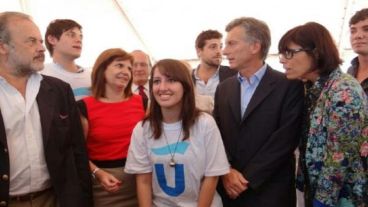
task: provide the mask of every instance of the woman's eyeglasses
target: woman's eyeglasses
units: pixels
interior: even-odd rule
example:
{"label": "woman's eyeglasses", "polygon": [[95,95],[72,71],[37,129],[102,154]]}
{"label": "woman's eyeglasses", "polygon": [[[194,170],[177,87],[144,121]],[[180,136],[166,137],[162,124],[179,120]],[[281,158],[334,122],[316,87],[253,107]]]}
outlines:
{"label": "woman's eyeglasses", "polygon": [[283,57],[287,59],[292,59],[294,55],[295,54],[302,51],[310,51],[310,49],[308,48],[301,48],[297,49],[286,49],[284,52],[280,53],[279,54],[280,59],[282,57]]}

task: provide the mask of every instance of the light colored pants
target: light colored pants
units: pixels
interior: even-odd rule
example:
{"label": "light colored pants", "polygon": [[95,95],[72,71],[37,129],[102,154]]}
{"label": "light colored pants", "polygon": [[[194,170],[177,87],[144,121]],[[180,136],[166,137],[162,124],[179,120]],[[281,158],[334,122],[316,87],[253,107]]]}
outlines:
{"label": "light colored pants", "polygon": [[100,185],[98,181],[94,179],[93,182],[93,190],[94,206],[97,207],[138,207],[138,202],[137,198],[136,187],[135,177],[136,176],[124,173],[124,167],[118,168],[100,168],[116,177],[118,179],[122,181],[122,184],[120,190],[114,193],[110,193],[104,190],[104,188]]}
{"label": "light colored pants", "polygon": [[55,207],[59,206],[57,204],[56,197],[52,189],[48,190],[43,193],[35,198],[31,200],[24,201],[10,200],[9,203],[8,207]]}

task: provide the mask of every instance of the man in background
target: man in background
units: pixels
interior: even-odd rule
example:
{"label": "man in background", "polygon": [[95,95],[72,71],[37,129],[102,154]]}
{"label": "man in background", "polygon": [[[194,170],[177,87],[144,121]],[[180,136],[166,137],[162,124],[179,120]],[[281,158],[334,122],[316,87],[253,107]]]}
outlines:
{"label": "man in background", "polygon": [[[358,56],[354,58],[351,62],[351,66],[349,68],[347,72],[357,79],[361,85],[368,97],[368,8],[365,8],[356,12],[351,18],[349,23],[350,29],[350,40],[351,46],[353,50]],[[363,165],[366,171],[368,170],[368,166],[367,157],[362,157]],[[365,148],[360,151],[367,153],[368,149],[368,143],[362,146]]]}
{"label": "man in background", "polygon": [[134,58],[133,67],[133,71],[132,69],[133,76],[132,91],[133,93],[141,95],[143,100],[144,108],[146,111],[148,105],[149,97],[149,86],[148,82],[151,69],[152,65],[151,64],[150,58],[147,54],[140,50],[135,50],[131,52],[131,54]]}
{"label": "man in background", "polygon": [[45,69],[40,73],[47,75],[63,80],[71,85],[76,100],[79,100],[86,96],[90,95],[91,77],[91,71],[83,68],[75,63],[75,60],[80,57],[82,49],[82,39],[83,41],[82,27],[76,21],[69,19],[56,19],[48,25],[45,36],[45,44],[54,62],[45,65]]}
{"label": "man in background", "polygon": [[232,76],[236,74],[236,71],[230,69],[229,67],[220,65],[222,61],[222,34],[215,30],[207,30],[202,32],[198,35],[196,39],[195,44],[196,51],[200,61],[200,63],[197,68],[193,70],[192,74],[192,78],[196,86],[197,94],[204,95],[208,95],[214,97],[215,92],[218,84],[227,78]]}

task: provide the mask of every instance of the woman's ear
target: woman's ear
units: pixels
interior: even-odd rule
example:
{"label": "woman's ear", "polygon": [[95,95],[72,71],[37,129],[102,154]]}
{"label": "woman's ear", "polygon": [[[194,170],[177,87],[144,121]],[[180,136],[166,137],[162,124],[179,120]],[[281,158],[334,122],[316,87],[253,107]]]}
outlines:
{"label": "woman's ear", "polygon": [[320,55],[316,48],[312,50],[312,53],[314,57],[317,61],[320,59]]}

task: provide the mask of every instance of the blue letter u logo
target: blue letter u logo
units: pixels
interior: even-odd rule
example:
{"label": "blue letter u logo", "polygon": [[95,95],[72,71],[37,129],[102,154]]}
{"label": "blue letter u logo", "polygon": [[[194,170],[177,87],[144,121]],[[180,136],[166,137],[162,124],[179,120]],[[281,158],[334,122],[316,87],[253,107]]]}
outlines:
{"label": "blue letter u logo", "polygon": [[155,168],[158,181],[159,185],[163,191],[167,194],[171,196],[178,196],[184,192],[185,188],[184,168],[184,164],[176,164],[175,167],[175,186],[173,187],[168,186],[167,183],[165,175],[164,166],[163,164],[155,164],[154,166]]}

